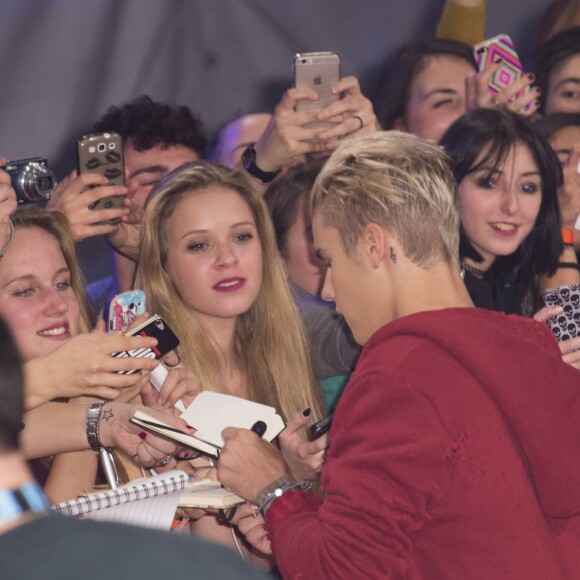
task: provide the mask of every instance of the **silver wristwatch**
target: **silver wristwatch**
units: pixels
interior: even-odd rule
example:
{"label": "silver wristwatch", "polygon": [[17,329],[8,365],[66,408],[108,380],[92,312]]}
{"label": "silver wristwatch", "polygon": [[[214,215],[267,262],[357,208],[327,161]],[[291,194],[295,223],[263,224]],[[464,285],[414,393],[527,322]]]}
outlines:
{"label": "silver wristwatch", "polygon": [[305,491],[310,491],[313,485],[311,481],[301,482],[290,479],[287,475],[277,480],[261,491],[258,497],[259,507],[259,511],[264,515],[271,506],[274,501],[288,491],[295,489],[299,489]]}
{"label": "silver wristwatch", "polygon": [[103,406],[106,403],[103,401],[89,404],[86,415],[86,434],[88,442],[92,450],[97,451],[103,447],[100,441],[99,432],[101,414]]}

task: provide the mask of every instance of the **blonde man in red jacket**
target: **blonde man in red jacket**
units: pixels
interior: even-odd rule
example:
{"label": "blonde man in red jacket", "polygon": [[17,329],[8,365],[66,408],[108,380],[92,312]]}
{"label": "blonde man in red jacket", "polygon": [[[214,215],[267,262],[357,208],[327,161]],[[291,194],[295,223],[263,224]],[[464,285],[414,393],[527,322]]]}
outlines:
{"label": "blonde man in red jacket", "polygon": [[[224,431],[225,447],[219,462],[218,478],[229,488],[261,508],[241,508],[238,521],[248,540],[265,551],[272,550],[282,575],[289,578],[573,578],[580,568],[580,374],[562,361],[556,342],[543,323],[474,308],[462,282],[457,254],[459,225],[454,183],[442,149],[405,133],[387,132],[363,137],[344,144],[333,155],[315,183],[312,202],[315,245],[328,267],[323,296],[335,300],[364,351],[335,411],[321,483],[325,499],[307,490],[304,482],[293,481],[278,451],[250,431],[231,428]],[[298,440],[292,424],[280,442],[311,453],[313,444]]]}

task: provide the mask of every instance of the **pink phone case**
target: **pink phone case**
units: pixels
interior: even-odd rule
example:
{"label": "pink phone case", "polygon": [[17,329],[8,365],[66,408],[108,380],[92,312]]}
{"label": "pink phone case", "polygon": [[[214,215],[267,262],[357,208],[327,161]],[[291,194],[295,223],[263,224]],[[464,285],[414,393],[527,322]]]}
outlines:
{"label": "pink phone case", "polygon": [[502,59],[503,63],[499,70],[492,77],[489,84],[489,92],[495,94],[511,84],[521,76],[523,72],[523,68],[521,62],[510,37],[506,34],[502,34],[486,40],[474,46],[474,56],[480,72],[495,62],[498,58]]}

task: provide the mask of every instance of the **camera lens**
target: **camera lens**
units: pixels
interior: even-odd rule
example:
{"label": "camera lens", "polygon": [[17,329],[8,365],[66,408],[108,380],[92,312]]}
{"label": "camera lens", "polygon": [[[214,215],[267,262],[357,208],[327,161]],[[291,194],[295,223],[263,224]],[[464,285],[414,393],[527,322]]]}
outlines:
{"label": "camera lens", "polygon": [[306,59],[302,59],[302,64],[306,64],[307,62],[307,60]]}
{"label": "camera lens", "polygon": [[56,188],[56,179],[54,175],[45,164],[45,160],[38,158],[38,160],[31,160],[22,165],[18,174],[15,185],[17,185],[22,198],[22,202],[29,203],[48,200]]}
{"label": "camera lens", "polygon": [[99,143],[98,146],[98,151],[100,152],[104,152],[106,149],[106,145],[103,143]]}

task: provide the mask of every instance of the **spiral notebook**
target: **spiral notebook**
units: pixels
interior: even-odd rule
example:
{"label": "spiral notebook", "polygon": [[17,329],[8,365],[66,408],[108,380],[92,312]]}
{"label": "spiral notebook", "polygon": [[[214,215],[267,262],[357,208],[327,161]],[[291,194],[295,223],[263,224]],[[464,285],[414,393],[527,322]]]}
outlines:
{"label": "spiral notebook", "polygon": [[181,495],[188,484],[189,478],[185,472],[178,470],[173,470],[162,474],[131,482],[116,489],[82,496],[53,506],[52,509],[61,515],[79,517],[85,517],[96,520],[113,521],[145,527],[169,530]]}

